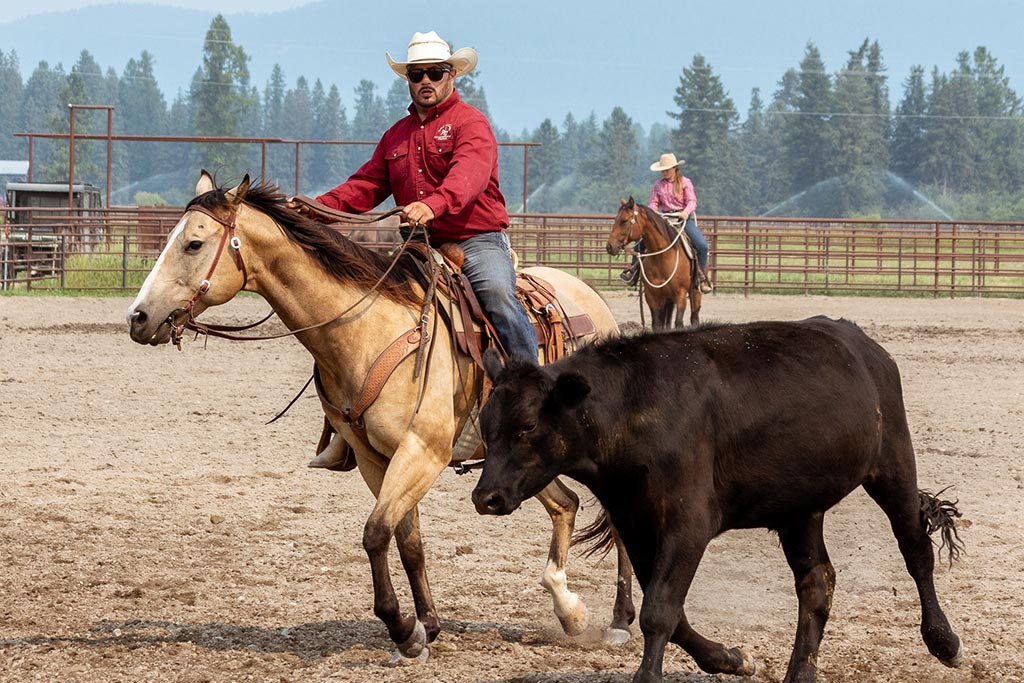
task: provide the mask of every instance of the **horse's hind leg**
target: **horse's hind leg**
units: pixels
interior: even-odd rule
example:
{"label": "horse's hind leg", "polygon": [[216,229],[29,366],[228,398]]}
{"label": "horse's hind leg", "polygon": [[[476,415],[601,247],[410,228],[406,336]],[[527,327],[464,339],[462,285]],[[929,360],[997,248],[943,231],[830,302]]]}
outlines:
{"label": "horse's hind leg", "polygon": [[830,612],[836,579],[836,575],[828,555],[823,536],[823,513],[815,513],[779,531],[779,537],[787,560],[794,575],[795,586],[799,604],[799,611],[795,641],[784,683],[813,683],[816,679],[816,661],[825,626]]}
{"label": "horse's hind leg", "polygon": [[702,294],[697,286],[691,286],[689,292],[690,308],[691,312],[690,317],[690,321],[691,325],[696,326],[700,324],[700,319],[699,315],[702,305]]}
{"label": "horse's hind leg", "polygon": [[[938,601],[934,585],[934,552],[922,514],[922,496],[917,489],[915,468],[912,459],[908,472],[884,475],[864,483],[865,490],[880,506],[888,517],[906,566],[917,587],[922,609],[921,633],[929,652],[947,666],[959,667],[963,660],[960,640],[951,627]],[[894,470],[898,470],[898,463],[906,459],[882,453],[882,462],[891,463]],[[908,435],[906,448],[910,449]]]}
{"label": "horse's hind leg", "polygon": [[586,629],[588,618],[587,608],[578,595],[568,589],[565,568],[569,546],[574,528],[576,515],[579,505],[578,496],[556,478],[536,496],[550,516],[552,523],[552,535],[547,564],[540,583],[551,595],[554,605],[554,610],[565,632],[570,635],[579,635]]}

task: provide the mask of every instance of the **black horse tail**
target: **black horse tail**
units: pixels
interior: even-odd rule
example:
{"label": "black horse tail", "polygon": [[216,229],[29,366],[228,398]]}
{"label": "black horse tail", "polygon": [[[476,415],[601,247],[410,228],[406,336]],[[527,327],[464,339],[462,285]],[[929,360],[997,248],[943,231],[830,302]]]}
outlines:
{"label": "black horse tail", "polygon": [[607,510],[602,508],[600,513],[590,525],[576,531],[573,535],[570,546],[587,544],[583,551],[584,557],[590,557],[598,553],[604,558],[615,546],[615,538],[613,528]]}
{"label": "black horse tail", "polygon": [[938,498],[948,489],[943,489],[934,494],[924,490],[919,490],[921,520],[929,536],[939,530],[941,541],[938,552],[940,557],[943,549],[947,551],[950,565],[959,558],[960,554],[965,552],[965,546],[959,536],[955,520],[963,515],[957,508],[959,500],[949,501]]}

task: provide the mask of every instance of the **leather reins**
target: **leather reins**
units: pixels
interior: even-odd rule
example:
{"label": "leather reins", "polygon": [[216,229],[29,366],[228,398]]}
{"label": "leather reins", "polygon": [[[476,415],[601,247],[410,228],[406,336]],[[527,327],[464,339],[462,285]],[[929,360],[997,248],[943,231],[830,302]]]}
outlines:
{"label": "leather reins", "polygon": [[[172,328],[172,341],[179,349],[183,330],[188,329],[198,334],[239,341],[258,341],[282,338],[325,326],[340,320],[373,294],[393,269],[406,249],[413,236],[404,241],[387,268],[369,290],[358,300],[332,318],[297,329],[269,335],[237,335],[232,333],[251,329],[265,322],[274,314],[273,310],[257,322],[241,326],[234,326],[200,323],[192,315],[194,304],[211,288],[211,279],[220,259],[225,243],[230,243],[234,251],[236,262],[244,277],[243,288],[247,282],[247,271],[240,250],[241,242],[234,233],[238,209],[233,210],[226,221],[211,211],[199,206],[193,206],[189,210],[204,213],[225,227],[220,244],[207,274],[186,306],[173,312],[168,318]],[[346,222],[370,223],[400,212],[405,208],[396,206],[378,218],[368,220],[365,216],[337,212],[304,197],[304,203],[317,207],[317,212],[340,218]]]}

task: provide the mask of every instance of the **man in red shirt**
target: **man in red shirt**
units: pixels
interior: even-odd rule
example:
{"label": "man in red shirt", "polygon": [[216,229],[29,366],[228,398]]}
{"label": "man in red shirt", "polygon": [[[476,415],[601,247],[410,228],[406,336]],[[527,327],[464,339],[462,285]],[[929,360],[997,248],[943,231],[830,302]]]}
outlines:
{"label": "man in red shirt", "polygon": [[537,358],[536,333],[516,295],[514,270],[507,233],[508,217],[498,181],[498,147],[492,128],[482,112],[462,101],[454,87],[454,79],[474,69],[478,58],[473,48],[463,48],[452,53],[447,42],[432,31],[413,35],[405,62],[397,62],[386,53],[387,62],[398,76],[408,81],[412,102],[408,115],[397,122],[382,136],[371,158],[344,183],[316,199],[331,208],[357,213],[368,212],[392,195],[404,209],[402,216],[412,226],[429,226],[430,243],[435,246],[448,242],[457,242],[466,256],[462,269],[492,322],[507,354]]}

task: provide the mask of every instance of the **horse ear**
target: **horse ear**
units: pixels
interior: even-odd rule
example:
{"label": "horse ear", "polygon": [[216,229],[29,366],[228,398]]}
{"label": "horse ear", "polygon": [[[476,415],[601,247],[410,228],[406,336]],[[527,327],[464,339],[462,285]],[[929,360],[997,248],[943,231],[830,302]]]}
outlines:
{"label": "horse ear", "polygon": [[198,196],[216,189],[212,176],[204,169],[200,171],[202,172],[196,186],[196,195]]}
{"label": "horse ear", "polygon": [[620,204],[624,206],[625,205],[627,200],[626,199],[625,197],[620,197]]}
{"label": "horse ear", "polygon": [[239,185],[227,192],[227,195],[233,203],[238,204],[244,200],[250,186],[250,177],[246,173]]}
{"label": "horse ear", "polygon": [[635,204],[635,201],[631,194],[628,200],[627,204],[627,208],[630,209],[634,208]]}

